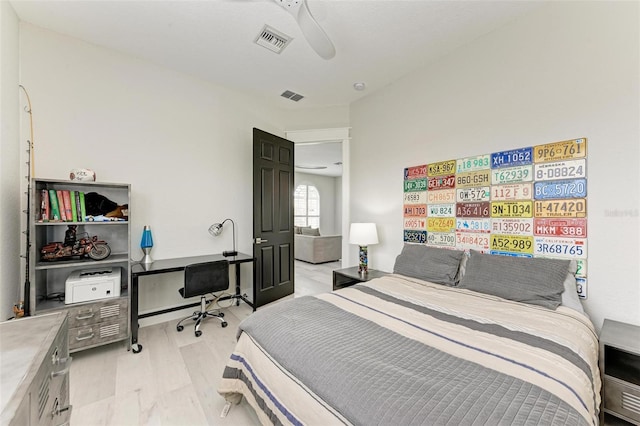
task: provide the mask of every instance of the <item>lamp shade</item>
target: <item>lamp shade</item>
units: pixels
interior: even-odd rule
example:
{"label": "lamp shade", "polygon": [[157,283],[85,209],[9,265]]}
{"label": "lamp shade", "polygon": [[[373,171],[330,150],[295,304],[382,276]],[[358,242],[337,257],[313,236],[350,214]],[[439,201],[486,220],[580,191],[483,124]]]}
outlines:
{"label": "lamp shade", "polygon": [[349,240],[351,244],[356,244],[360,246],[366,246],[378,243],[378,237],[375,223],[352,223],[350,227],[350,236]]}

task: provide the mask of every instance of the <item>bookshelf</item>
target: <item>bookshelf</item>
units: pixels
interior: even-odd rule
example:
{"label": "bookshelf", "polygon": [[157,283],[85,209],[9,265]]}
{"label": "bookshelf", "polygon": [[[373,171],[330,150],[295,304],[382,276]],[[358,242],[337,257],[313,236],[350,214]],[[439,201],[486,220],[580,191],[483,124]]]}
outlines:
{"label": "bookshelf", "polygon": [[[97,193],[120,205],[128,204],[130,209],[130,184],[94,182],[82,182],[32,178],[31,188],[30,243],[29,279],[30,283],[29,300],[29,315],[37,315],[61,311],[67,311],[69,318],[69,350],[73,352],[129,338],[130,333],[129,316],[130,238],[130,217],[117,221],[89,221],[76,211],[76,220],[55,220],[50,213],[47,218],[43,210],[47,203],[43,195],[64,191],[87,194]],[[80,302],[65,303],[66,280],[76,271],[110,273],[110,277],[119,273],[120,281],[119,294]],[[109,256],[101,260],[94,260],[88,257],[66,257],[61,260],[44,260],[41,251],[42,247],[53,242],[64,242],[69,225],[76,225],[76,239],[96,236],[107,243],[111,251]]]}

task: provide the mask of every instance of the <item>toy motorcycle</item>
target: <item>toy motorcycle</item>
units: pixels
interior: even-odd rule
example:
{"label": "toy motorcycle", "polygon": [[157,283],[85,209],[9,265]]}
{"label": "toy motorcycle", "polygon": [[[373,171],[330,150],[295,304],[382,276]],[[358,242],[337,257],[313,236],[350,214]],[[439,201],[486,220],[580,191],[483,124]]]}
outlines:
{"label": "toy motorcycle", "polygon": [[87,232],[84,236],[77,239],[71,244],[66,244],[59,242],[52,242],[42,247],[41,252],[41,259],[48,261],[66,260],[75,258],[79,259],[84,258],[90,258],[94,260],[105,260],[111,253],[111,249],[105,241],[99,240],[97,236],[89,236]]}

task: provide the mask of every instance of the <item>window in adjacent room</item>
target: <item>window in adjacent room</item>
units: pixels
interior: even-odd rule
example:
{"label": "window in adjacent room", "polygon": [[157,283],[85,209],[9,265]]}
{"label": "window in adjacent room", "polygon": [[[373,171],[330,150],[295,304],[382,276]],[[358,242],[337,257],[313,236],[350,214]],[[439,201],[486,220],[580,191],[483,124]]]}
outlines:
{"label": "window in adjacent room", "polygon": [[312,185],[297,185],[294,195],[294,226],[309,226],[313,228],[319,228],[320,210],[320,198],[319,193],[316,187]]}

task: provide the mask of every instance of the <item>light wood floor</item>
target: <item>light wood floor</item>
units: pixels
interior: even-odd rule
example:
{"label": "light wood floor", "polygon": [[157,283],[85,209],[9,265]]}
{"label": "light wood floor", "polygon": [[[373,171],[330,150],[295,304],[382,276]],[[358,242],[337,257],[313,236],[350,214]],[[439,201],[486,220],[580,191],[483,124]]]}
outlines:
{"label": "light wood floor", "polygon": [[[176,320],[140,328],[139,341],[143,346],[142,353],[136,354],[127,351],[125,342],[116,343],[72,354],[70,396],[72,407],[71,426],[116,425],[255,425],[259,423],[252,409],[244,402],[237,406],[233,406],[226,418],[219,417],[226,402],[216,391],[225,364],[234,347],[236,330],[240,321],[251,314],[251,308],[241,302],[241,306],[234,306],[224,309],[228,327],[222,328],[215,319],[209,319],[202,325],[203,335],[197,339],[188,324],[180,334],[175,329]],[[332,270],[341,268],[339,262],[316,265],[296,261],[296,291],[294,297],[332,291]]]}

